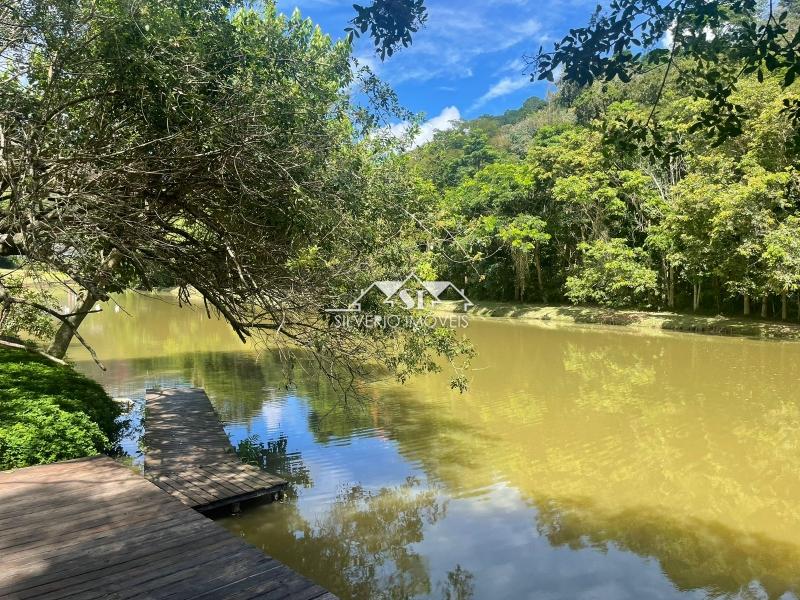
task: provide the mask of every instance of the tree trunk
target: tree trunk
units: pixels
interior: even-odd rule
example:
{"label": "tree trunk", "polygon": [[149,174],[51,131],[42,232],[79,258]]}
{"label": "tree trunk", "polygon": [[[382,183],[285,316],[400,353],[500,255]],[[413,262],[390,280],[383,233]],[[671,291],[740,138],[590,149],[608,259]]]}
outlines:
{"label": "tree trunk", "polygon": [[63,322],[57,331],[52,343],[47,352],[49,354],[59,359],[63,359],[67,351],[75,332],[99,299],[87,290],[85,297],[75,311],[76,314],[66,319],[67,322]]}
{"label": "tree trunk", "polygon": [[543,282],[543,278],[541,265],[539,244],[536,243],[534,251],[534,259],[540,296],[543,302],[547,304],[547,297],[544,289]]}
{"label": "tree trunk", "polygon": [[750,316],[751,314],[751,309],[750,296],[747,292],[744,295],[744,310],[743,312],[745,316]]}
{"label": "tree trunk", "polygon": [[[86,294],[73,316],[67,318],[66,322],[62,322],[47,353],[59,359],[64,357],[75,333],[94,306],[101,298],[86,289]],[[112,249],[98,270],[95,280],[95,290],[101,292],[123,256],[117,249]]]}
{"label": "tree trunk", "polygon": [[785,288],[781,294],[781,319],[785,322],[788,318],[788,292]]}
{"label": "tree trunk", "polygon": [[700,305],[701,289],[701,280],[693,284],[693,311],[695,312],[699,309]]}
{"label": "tree trunk", "polygon": [[768,306],[769,296],[768,294],[764,294],[762,298],[762,302],[761,315],[762,318],[767,318],[768,316]]}
{"label": "tree trunk", "polygon": [[670,263],[668,273],[668,293],[667,302],[669,308],[674,309],[675,305],[675,273],[674,266]]}

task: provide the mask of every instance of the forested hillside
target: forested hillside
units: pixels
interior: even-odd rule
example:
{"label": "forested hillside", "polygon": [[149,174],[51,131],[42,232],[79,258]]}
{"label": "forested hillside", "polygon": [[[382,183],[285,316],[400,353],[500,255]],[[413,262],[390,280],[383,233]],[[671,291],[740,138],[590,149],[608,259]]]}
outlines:
{"label": "forested hillside", "polygon": [[[745,77],[730,99],[743,116],[742,134],[718,143],[695,123],[709,101],[692,98],[676,81],[655,73],[642,75],[629,82],[596,83],[590,86],[563,85],[546,101],[531,97],[518,111],[462,122],[412,153],[410,160],[418,176],[427,181],[435,230],[426,232],[430,263],[439,277],[463,283],[472,299],[590,304],[763,315],[778,318],[797,318],[800,306],[800,180],[797,132],[785,110],[785,98],[800,98],[798,84],[782,90],[783,73]],[[644,152],[616,134],[616,124],[643,122],[656,117],[664,134],[662,152]]]}

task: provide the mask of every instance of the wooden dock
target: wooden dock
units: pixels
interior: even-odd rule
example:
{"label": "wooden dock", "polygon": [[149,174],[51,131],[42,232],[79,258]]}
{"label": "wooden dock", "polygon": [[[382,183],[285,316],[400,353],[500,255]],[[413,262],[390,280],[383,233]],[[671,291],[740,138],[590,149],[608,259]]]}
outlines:
{"label": "wooden dock", "polygon": [[145,449],[144,475],[162,489],[188,506],[202,512],[206,512],[230,505],[236,511],[241,502],[261,497],[274,498],[284,490],[287,482],[256,467],[241,463],[235,453],[215,411],[203,389],[195,388],[148,390],[146,396],[145,433],[144,439]]}
{"label": "wooden dock", "polygon": [[334,596],[173,498],[126,467],[104,456],[0,472],[0,599],[103,598],[238,599],[335,600]]}

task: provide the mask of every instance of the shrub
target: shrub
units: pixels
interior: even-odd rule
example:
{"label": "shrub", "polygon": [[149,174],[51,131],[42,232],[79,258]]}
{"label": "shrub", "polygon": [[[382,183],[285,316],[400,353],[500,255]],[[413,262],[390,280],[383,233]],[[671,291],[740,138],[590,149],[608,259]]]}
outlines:
{"label": "shrub", "polygon": [[121,425],[118,421],[121,411],[117,404],[108,396],[100,385],[68,367],[58,365],[34,354],[23,351],[0,349],[0,470],[47,463],[91,455],[112,450],[118,441]]}

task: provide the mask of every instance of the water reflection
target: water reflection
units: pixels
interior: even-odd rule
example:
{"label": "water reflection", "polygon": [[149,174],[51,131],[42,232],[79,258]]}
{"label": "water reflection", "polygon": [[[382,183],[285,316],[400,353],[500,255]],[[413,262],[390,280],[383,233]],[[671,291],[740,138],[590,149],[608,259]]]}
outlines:
{"label": "water reflection", "polygon": [[321,380],[300,376],[289,389],[277,356],[242,346],[221,324],[207,321],[202,313],[177,312],[167,304],[130,296],[123,303],[138,319],[111,314],[95,319],[87,331],[110,367],[104,376],[83,362],[116,396],[140,397],[145,386],[187,384],[206,387],[235,442],[254,434],[275,445],[272,468],[298,477],[295,500],[259,508],[222,523],[345,598],[377,597],[492,598],[506,597],[599,598],[795,598],[800,585],[800,455],[796,434],[800,426],[800,404],[795,391],[800,345],[684,335],[639,335],[607,329],[554,328],[497,322],[474,322],[469,331],[480,353],[469,394],[451,393],[445,377],[432,376],[403,387],[384,382],[369,389],[374,401],[362,406],[342,403]]}
{"label": "water reflection", "polygon": [[260,468],[270,473],[278,475],[287,482],[286,489],[286,495],[291,499],[296,499],[298,495],[298,487],[307,488],[313,487],[313,482],[308,468],[303,461],[300,452],[288,452],[288,439],[285,434],[281,434],[275,439],[263,442],[256,434],[240,441],[236,448],[236,453],[243,462]]}
{"label": "water reflection", "polygon": [[800,549],[794,544],[779,542],[762,535],[754,534],[745,536],[718,523],[705,522],[697,519],[677,519],[658,511],[644,507],[616,512],[606,512],[585,500],[539,502],[537,519],[539,530],[554,546],[565,546],[572,549],[593,548],[606,553],[610,547],[657,559],[665,574],[679,590],[707,590],[712,597],[785,598],[797,593],[800,582],[797,566],[800,562]]}
{"label": "water reflection", "polygon": [[[436,490],[423,486],[416,478],[410,478],[400,485],[372,490],[356,484],[341,487],[325,513],[312,520],[305,518],[294,503],[281,511],[276,523],[276,510],[269,506],[249,512],[246,518],[231,520],[227,526],[251,539],[269,539],[269,547],[277,558],[291,558],[298,570],[331,589],[344,590],[353,598],[409,598],[431,593],[432,587],[425,559],[414,549],[414,545],[422,541],[424,530],[445,517],[447,503],[439,499]],[[447,589],[463,595],[469,574],[460,569],[457,579]]]}

